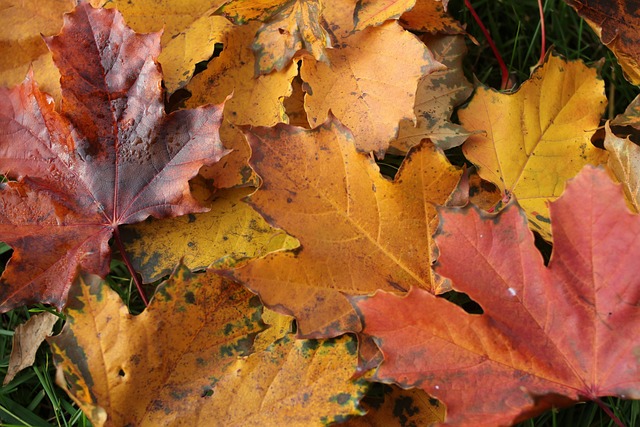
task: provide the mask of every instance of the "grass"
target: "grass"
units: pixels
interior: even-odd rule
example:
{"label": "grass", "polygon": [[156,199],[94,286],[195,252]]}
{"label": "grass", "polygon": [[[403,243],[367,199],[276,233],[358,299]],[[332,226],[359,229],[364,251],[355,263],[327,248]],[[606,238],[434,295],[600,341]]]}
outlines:
{"label": "grass", "polygon": [[[48,348],[45,344],[38,353],[35,365],[23,371],[8,385],[0,388],[0,426],[90,426],[88,420],[62,389],[54,385],[55,371]],[[637,88],[626,82],[614,56],[576,13],[561,0],[546,0],[544,4],[546,22],[547,46],[553,46],[554,51],[570,59],[580,59],[591,65],[600,65],[610,103],[608,117],[621,113],[638,92]],[[540,55],[540,26],[537,0],[478,0],[471,3],[490,32],[510,71],[511,80],[518,85],[528,78]],[[501,78],[497,63],[479,29],[461,0],[450,0],[449,12],[467,25],[467,31],[478,40],[479,46],[468,41],[469,53],[465,60],[465,69],[470,77],[492,87],[499,87]],[[559,410],[552,410],[518,425],[524,427],[559,426],[597,427],[614,426],[612,419],[595,403],[587,402]],[[0,376],[6,374],[13,333],[16,327],[38,312],[51,309],[40,305],[29,308],[21,308],[2,315],[0,327]],[[108,280],[134,312],[139,312],[142,307],[124,263],[114,260]],[[606,397],[603,401],[627,427],[640,426],[640,402]],[[10,248],[0,242],[0,267],[10,258]],[[58,333],[62,326],[62,320],[54,328]],[[389,175],[393,174],[394,164],[390,164]]]}

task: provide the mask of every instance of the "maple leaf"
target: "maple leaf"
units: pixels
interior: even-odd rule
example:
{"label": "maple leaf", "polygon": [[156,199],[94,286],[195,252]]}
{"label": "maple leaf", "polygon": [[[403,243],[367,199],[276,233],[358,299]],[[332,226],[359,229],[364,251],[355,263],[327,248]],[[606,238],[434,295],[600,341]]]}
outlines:
{"label": "maple leaf", "polygon": [[461,145],[470,134],[462,127],[449,121],[453,108],[461,104],[471,95],[473,88],[469,81],[465,78],[462,68],[462,60],[467,51],[463,36],[447,36],[431,37],[427,36],[422,38],[427,46],[434,54],[436,60],[447,67],[443,70],[437,70],[423,77],[417,87],[414,110],[417,120],[415,124],[412,120],[403,120],[400,124],[397,138],[390,144],[393,148],[405,153],[423,139],[428,138],[438,146],[445,150]]}
{"label": "maple leaf", "polygon": [[63,14],[73,9],[76,1],[70,0],[50,0],[46,1],[36,0],[27,1],[21,0],[11,0],[2,2],[2,14],[0,14],[0,86],[14,86],[21,83],[31,67],[41,87],[58,101],[60,97],[60,74],[54,64],[51,55],[41,36],[50,36],[59,32],[63,23]]}
{"label": "maple leaf", "polygon": [[606,104],[602,79],[597,78],[595,69],[586,67],[581,61],[565,61],[554,55],[549,55],[542,66],[536,69],[530,78],[514,94],[503,94],[487,88],[478,88],[469,105],[458,112],[462,126],[470,132],[477,132],[466,140],[463,146],[465,157],[476,165],[480,176],[496,185],[507,199],[513,194],[518,198],[520,206],[525,210],[532,226],[544,239],[551,240],[547,202],[557,198],[563,191],[566,180],[574,176],[587,164],[597,165],[606,161],[607,153],[591,145],[590,138],[597,128]]}
{"label": "maple leaf", "polygon": [[190,194],[188,183],[202,165],[215,162],[226,153],[219,140],[218,129],[222,119],[221,106],[209,106],[194,110],[185,110],[166,115],[163,111],[160,70],[155,60],[159,52],[159,34],[138,35],[126,27],[121,15],[113,10],[94,9],[84,2],[72,13],[65,16],[65,25],[60,35],[46,39],[62,75],[63,106],[61,115],[56,112],[51,98],[40,92],[31,75],[16,89],[0,89],[0,169],[14,181],[2,184],[0,211],[0,232],[3,240],[14,248],[13,257],[3,274],[0,289],[0,310],[5,311],[25,303],[44,302],[62,308],[78,267],[105,276],[109,270],[109,239],[114,235],[119,242],[118,225],[138,222],[150,216],[158,218],[205,211]]}
{"label": "maple leaf", "polygon": [[343,47],[328,51],[330,65],[304,57],[300,72],[306,94],[305,107],[310,125],[315,127],[325,122],[330,111],[354,134],[356,146],[363,151],[373,151],[381,158],[393,138],[397,137],[399,121],[403,119],[415,120],[413,109],[417,84],[421,77],[445,67],[436,61],[431,51],[411,34],[394,22],[389,22],[377,27],[370,27],[351,36]]}
{"label": "maple leaf", "polygon": [[46,338],[52,334],[52,330],[55,324],[60,318],[56,315],[47,311],[45,311],[31,317],[24,323],[16,327],[14,333],[11,346],[11,353],[8,364],[7,372],[3,381],[3,387],[11,382],[19,372],[28,367],[32,366],[36,359],[36,353],[39,348]]}
{"label": "maple leaf", "polygon": [[355,7],[353,16],[354,24],[354,30],[360,31],[370,26],[376,26],[380,25],[386,21],[392,19],[397,19],[405,12],[413,8],[417,0],[358,0]]}
{"label": "maple leaf", "polygon": [[485,310],[481,315],[468,314],[454,304],[415,288],[405,298],[381,292],[372,297],[354,297],[352,301],[363,317],[365,333],[374,337],[384,355],[384,361],[374,376],[376,380],[421,388],[447,405],[447,425],[506,425],[540,412],[552,405],[561,406],[573,401],[610,396],[640,399],[640,367],[636,361],[640,345],[640,288],[635,263],[639,255],[640,218],[627,210],[619,187],[612,183],[604,171],[588,167],[570,182],[563,196],[550,204],[554,241],[554,249],[548,269],[536,248],[524,214],[513,201],[497,216],[485,213],[474,207],[441,210],[441,227],[436,238],[440,253],[436,271],[452,280],[455,289],[467,294]]}
{"label": "maple leaf", "polygon": [[221,43],[225,34],[233,25],[223,17],[213,15],[214,11],[223,4],[225,0],[193,1],[151,0],[89,0],[94,7],[117,8],[124,17],[129,27],[139,33],[162,32],[160,43],[162,50],[157,60],[162,65],[163,79],[167,92],[171,94],[188,83],[194,72],[195,66],[199,62],[209,60],[211,56],[216,43]]}
{"label": "maple leaf", "polygon": [[[633,209],[637,212],[640,210],[640,147],[631,139],[636,137],[640,128],[640,95],[632,101],[623,114],[617,116],[605,124],[605,132],[604,147],[609,153],[608,165],[615,175],[618,180],[622,183],[625,194]],[[617,131],[623,134],[623,136],[618,136]]]}
{"label": "maple leaf", "polygon": [[232,98],[225,104],[225,119],[236,125],[242,124],[260,126],[271,126],[280,122],[288,122],[282,102],[285,97],[291,95],[291,82],[297,74],[297,64],[291,63],[281,71],[254,77],[255,60],[251,48],[253,37],[260,23],[252,22],[246,25],[235,26],[226,35],[224,40],[225,48],[218,58],[214,58],[209,64],[207,70],[195,76],[187,87],[193,96],[187,101],[187,106],[192,108],[203,104],[223,102],[232,92]]}
{"label": "maple leaf", "polygon": [[[367,387],[363,380],[350,380],[356,361],[356,343],[354,338],[345,336],[331,341],[295,340],[289,332],[263,349],[253,349],[254,338],[265,326],[260,317],[262,310],[257,297],[244,288],[212,273],[195,274],[180,265],[168,280],[161,285],[147,309],[138,316],[131,316],[116,293],[99,277],[82,275],[79,284],[71,290],[66,324],[62,334],[50,339],[58,372],[59,386],[64,387],[96,426],[153,425],[183,425],[208,426],[212,424],[229,425],[323,425],[333,419],[362,413],[357,404]],[[318,376],[318,372],[331,372],[332,375]]]}
{"label": "maple leaf", "polygon": [[414,7],[410,10],[406,12],[400,17],[399,22],[403,27],[414,31],[444,34],[465,34],[464,27],[447,13],[447,5],[448,1],[438,0],[417,0]]}
{"label": "maple leaf", "polygon": [[159,280],[170,273],[180,260],[192,270],[205,268],[209,266],[220,268],[234,268],[249,260],[275,251],[295,249],[300,244],[281,230],[270,227],[261,216],[245,203],[240,200],[251,193],[254,189],[239,188],[235,189],[216,191],[211,201],[203,201],[203,205],[209,208],[210,212],[135,224],[123,228],[121,232],[123,242],[135,270],[141,273],[144,284]]}
{"label": "maple leaf", "polygon": [[107,425],[166,425],[187,412],[195,414],[197,407],[208,402],[202,397],[212,391],[227,366],[235,361],[238,356],[251,354],[254,336],[266,327],[260,320],[262,310],[258,299],[245,289],[210,272],[206,274],[194,274],[180,264],[168,280],[160,285],[148,307],[138,316],[131,316],[117,293],[109,288],[108,284],[97,276],[82,273],[70,292],[66,323],[62,333],[49,339],[58,371],[59,385],[66,390],[96,426]]}
{"label": "maple leaf", "polygon": [[566,3],[573,7],[576,11],[591,27],[599,36],[601,40],[615,55],[627,79],[635,85],[640,85],[640,50],[637,30],[640,25],[640,17],[637,12],[640,5],[637,0],[565,0]]}
{"label": "maple leaf", "polygon": [[432,279],[431,266],[433,259],[430,235],[436,224],[436,212],[431,203],[443,204],[456,185],[461,172],[450,164],[436,148],[426,143],[411,153],[393,183],[381,176],[378,168],[370,157],[356,151],[350,132],[333,117],[313,131],[281,124],[271,128],[247,128],[246,135],[252,147],[251,165],[262,178],[263,184],[247,201],[273,225],[282,229],[301,241],[301,248],[297,253],[285,252],[271,254],[228,273],[259,294],[266,307],[297,317],[300,337],[336,336],[346,331],[360,330],[359,319],[342,293],[370,293],[378,289],[404,292],[414,285],[437,293],[448,290],[448,284]]}
{"label": "maple leaf", "polygon": [[231,0],[219,9],[218,13],[222,13],[237,24],[244,23],[250,20],[257,20],[264,22],[255,34],[255,41],[252,46],[256,56],[255,75],[268,74],[274,70],[280,70],[289,65],[294,55],[300,50],[304,49],[320,61],[327,61],[326,51],[328,36],[322,25],[322,14],[323,2],[319,0],[265,0],[249,2],[242,0]]}
{"label": "maple leaf", "polygon": [[413,389],[405,390],[393,385],[384,385],[382,395],[370,394],[362,400],[362,407],[367,410],[367,414],[361,417],[355,417],[342,424],[343,427],[395,427],[418,426],[431,426],[445,419],[445,407],[436,400],[429,397],[422,389]]}

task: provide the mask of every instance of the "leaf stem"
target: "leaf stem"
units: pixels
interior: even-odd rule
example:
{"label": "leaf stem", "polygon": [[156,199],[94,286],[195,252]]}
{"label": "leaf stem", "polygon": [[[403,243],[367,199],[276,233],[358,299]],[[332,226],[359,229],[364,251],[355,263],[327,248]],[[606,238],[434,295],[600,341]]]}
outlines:
{"label": "leaf stem", "polygon": [[465,4],[468,9],[476,22],[479,26],[485,37],[492,51],[498,62],[501,72],[501,90],[507,89],[508,82],[509,78],[509,74],[508,69],[495,44],[491,37],[489,32],[482,22],[480,18],[471,4],[470,0],[465,0]]}
{"label": "leaf stem", "polygon": [[539,62],[540,65],[543,64],[546,54],[546,34],[545,27],[544,12],[544,8],[542,2],[542,0],[538,0],[538,4],[540,16],[541,34],[541,52]]}
{"label": "leaf stem", "polygon": [[603,401],[599,398],[595,398],[594,400],[597,405],[603,410],[618,427],[625,427],[624,423],[619,419]]}
{"label": "leaf stem", "polygon": [[128,256],[121,238],[118,226],[114,230],[114,238],[122,258],[126,265],[130,273],[135,284],[139,294],[146,308],[149,303],[142,286],[142,284]]}

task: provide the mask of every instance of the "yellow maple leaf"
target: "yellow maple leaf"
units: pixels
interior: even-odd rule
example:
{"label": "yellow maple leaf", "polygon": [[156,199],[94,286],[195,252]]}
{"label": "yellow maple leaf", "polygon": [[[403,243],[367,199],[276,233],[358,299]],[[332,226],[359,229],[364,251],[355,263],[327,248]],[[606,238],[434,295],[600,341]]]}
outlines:
{"label": "yellow maple leaf", "polygon": [[470,136],[463,146],[464,155],[477,166],[479,175],[497,186],[507,198],[514,193],[529,219],[530,225],[546,239],[551,240],[550,223],[547,203],[556,199],[564,190],[566,181],[574,176],[587,164],[597,165],[607,161],[607,152],[591,145],[590,138],[597,128],[606,104],[603,81],[597,77],[597,71],[584,65],[581,61],[566,61],[554,55],[550,56],[514,94],[505,94],[486,88],[479,88],[467,107],[458,112],[462,126],[470,132],[483,132]]}

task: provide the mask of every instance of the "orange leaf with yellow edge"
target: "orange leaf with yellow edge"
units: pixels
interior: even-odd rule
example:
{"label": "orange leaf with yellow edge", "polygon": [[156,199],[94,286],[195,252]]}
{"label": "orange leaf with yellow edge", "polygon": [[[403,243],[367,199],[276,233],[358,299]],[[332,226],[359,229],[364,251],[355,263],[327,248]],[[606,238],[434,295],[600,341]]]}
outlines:
{"label": "orange leaf with yellow edge", "polygon": [[555,245],[548,268],[536,247],[524,214],[513,201],[497,215],[487,214],[474,207],[440,210],[441,222],[436,239],[440,252],[436,272],[450,278],[455,289],[468,295],[482,307],[483,314],[470,314],[452,303],[416,288],[404,297],[382,292],[370,297],[355,297],[351,299],[363,317],[364,333],[374,338],[384,354],[384,360],[373,378],[379,381],[394,382],[403,387],[419,387],[448,406],[445,426],[487,426],[508,425],[539,413],[552,406],[563,406],[579,400],[597,400],[604,395],[635,399],[640,398],[640,366],[637,359],[640,346],[640,281],[636,266],[640,251],[640,217],[627,210],[620,190],[601,169],[586,167],[568,185],[563,195],[550,205]]}
{"label": "orange leaf with yellow edge", "polygon": [[41,36],[50,36],[58,33],[63,26],[63,14],[72,10],[75,4],[74,0],[50,0],[46,1],[36,0],[27,1],[21,0],[3,1],[0,17],[0,85],[11,87],[21,83],[27,74],[29,67],[33,67],[35,77],[43,91],[52,95],[56,101],[60,101],[60,74],[53,62],[51,54]]}
{"label": "orange leaf with yellow edge", "polygon": [[640,5],[637,0],[565,0],[565,2],[574,8],[577,12],[591,27],[599,36],[601,40],[615,55],[627,79],[635,85],[640,85],[640,38],[638,34],[638,28],[640,24],[640,16],[638,9]]}
{"label": "orange leaf with yellow edge", "polygon": [[67,309],[67,322],[61,334],[49,339],[57,369],[57,382],[74,400],[95,426],[166,425],[179,422],[194,426],[198,411],[211,403],[208,394],[218,394],[217,384],[225,373],[225,368],[240,356],[250,354],[255,335],[265,328],[260,319],[262,312],[258,298],[240,286],[209,272],[205,274],[194,274],[181,264],[166,282],[160,286],[146,310],[138,316],[131,316],[117,294],[97,276],[82,274],[71,292]]}
{"label": "orange leaf with yellow edge", "polygon": [[328,51],[330,65],[307,58],[303,58],[301,73],[306,93],[305,104],[309,122],[312,127],[322,124],[327,118],[330,110],[352,132],[358,149],[364,151],[374,151],[380,158],[387,149],[390,141],[397,136],[400,120],[405,119],[416,121],[413,109],[417,84],[421,77],[444,67],[434,57],[430,50],[413,35],[405,31],[395,22],[390,22],[377,27],[370,27],[348,38],[346,46]]}
{"label": "orange leaf with yellow edge", "polygon": [[161,43],[162,51],[157,61],[162,65],[165,86],[169,95],[187,84],[192,76],[197,63],[208,60],[211,56],[216,43],[221,43],[226,32],[231,28],[232,24],[223,17],[213,15],[213,11],[225,2],[222,0],[182,0],[178,2],[169,0],[90,0],[92,6],[109,8],[116,7],[124,17],[130,27],[136,32],[143,33],[162,31]]}
{"label": "orange leaf with yellow edge", "polygon": [[603,81],[597,77],[597,71],[584,65],[581,61],[566,61],[554,55],[549,55],[543,65],[534,71],[531,77],[514,94],[505,94],[486,88],[478,88],[469,105],[458,112],[462,126],[470,132],[482,132],[470,136],[463,146],[463,151],[467,159],[477,165],[479,176],[497,185],[507,198],[514,193],[529,219],[531,226],[547,240],[551,240],[548,208],[547,203],[556,199],[564,189],[566,180],[573,177],[587,164],[600,164],[607,161],[607,152],[591,145],[590,138],[597,128],[606,104]]}
{"label": "orange leaf with yellow edge", "polygon": [[190,108],[205,104],[220,102],[232,93],[234,95],[225,103],[224,118],[234,124],[245,124],[259,126],[271,126],[277,123],[288,121],[283,104],[284,98],[291,94],[291,82],[297,74],[297,64],[291,63],[281,71],[254,77],[255,60],[251,47],[255,33],[260,24],[256,21],[246,25],[235,26],[227,33],[223,42],[225,47],[220,56],[212,60],[205,71],[195,76],[186,88],[193,94],[186,104]]}
{"label": "orange leaf with yellow edge", "polygon": [[301,249],[296,252],[282,252],[249,262],[246,266],[228,273],[259,294],[265,305],[280,312],[295,316],[298,321],[299,335],[303,337],[336,336],[346,331],[360,330],[359,320],[343,294],[368,294],[378,289],[405,292],[413,285],[436,293],[448,290],[448,284],[436,281],[432,276],[431,265],[434,261],[431,234],[437,224],[436,212],[432,203],[443,204],[455,187],[461,172],[447,161],[443,154],[431,145],[424,145],[411,152],[393,183],[381,176],[377,166],[370,157],[355,150],[351,133],[334,118],[312,131],[281,124],[271,128],[247,128],[246,133],[252,149],[251,165],[262,178],[263,184],[247,201],[273,224],[301,241]]}
{"label": "orange leaf with yellow edge", "polygon": [[388,20],[398,18],[405,12],[414,7],[416,0],[358,0],[355,7],[353,19],[354,23],[354,30],[359,31],[371,26],[377,26]]}
{"label": "orange leaf with yellow edge", "polygon": [[135,270],[141,274],[144,283],[154,282],[169,274],[180,260],[191,269],[203,269],[209,266],[234,268],[253,258],[259,257],[275,251],[294,249],[299,246],[299,242],[282,231],[269,226],[261,216],[240,199],[254,191],[248,187],[217,191],[202,203],[210,211],[200,214],[195,214],[158,221],[149,221],[125,227],[120,231],[123,241]]}
{"label": "orange leaf with yellow edge", "polygon": [[238,24],[257,19],[264,23],[256,32],[253,47],[256,58],[256,75],[267,74],[274,70],[280,70],[289,65],[291,60],[296,53],[303,49],[320,61],[327,61],[325,50],[327,46],[328,36],[323,26],[322,11],[324,3],[320,0],[265,0],[248,2],[244,0],[232,0],[219,9],[217,13],[221,13]]}

